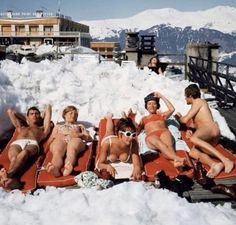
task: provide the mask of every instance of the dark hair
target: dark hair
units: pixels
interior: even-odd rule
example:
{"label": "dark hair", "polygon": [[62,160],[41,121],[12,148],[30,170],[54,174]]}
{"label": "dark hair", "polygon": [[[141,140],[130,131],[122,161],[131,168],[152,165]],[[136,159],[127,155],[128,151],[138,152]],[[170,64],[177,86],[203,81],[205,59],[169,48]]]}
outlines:
{"label": "dark hair", "polygon": [[149,94],[144,98],[145,107],[147,110],[147,105],[148,101],[156,101],[157,107],[158,110],[160,107],[159,99],[160,101],[160,99],[154,95],[154,92],[153,92]]}
{"label": "dark hair", "polygon": [[30,107],[27,111],[27,115],[28,117],[29,113],[31,110],[36,111],[40,114],[40,112],[38,108],[34,106],[32,107]]}
{"label": "dark hair", "polygon": [[185,96],[188,97],[192,96],[194,99],[202,97],[201,96],[201,95],[199,87],[195,84],[190,84],[189,86],[185,88]]}
{"label": "dark hair", "polygon": [[153,57],[151,57],[148,63],[148,65],[151,64],[153,58],[154,59],[155,58],[157,61],[158,64],[160,62],[158,57],[157,56],[153,56]]}
{"label": "dark hair", "polygon": [[126,131],[127,128],[129,128],[134,131],[136,131],[136,128],[131,118],[121,118],[117,123],[116,130],[117,134],[119,131]]}
{"label": "dark hair", "polygon": [[71,105],[69,106],[67,106],[63,111],[62,116],[64,120],[65,118],[65,114],[69,112],[69,111],[73,111],[73,110],[77,112],[77,117],[78,115],[78,110],[75,106]]}

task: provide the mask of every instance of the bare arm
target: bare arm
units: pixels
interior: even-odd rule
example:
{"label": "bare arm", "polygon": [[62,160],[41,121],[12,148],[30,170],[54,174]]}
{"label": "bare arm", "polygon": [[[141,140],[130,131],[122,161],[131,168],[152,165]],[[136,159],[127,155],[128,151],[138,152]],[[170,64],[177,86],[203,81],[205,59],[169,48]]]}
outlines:
{"label": "bare arm", "polygon": [[88,142],[91,142],[93,139],[89,133],[89,131],[81,124],[79,125],[75,128],[72,129],[70,133],[70,136],[73,137],[78,137]]}
{"label": "bare arm", "polygon": [[22,126],[22,122],[26,122],[26,121],[25,117],[21,114],[12,109],[8,109],[7,112],[10,119],[12,123],[17,130],[21,128]]}
{"label": "bare arm", "polygon": [[137,134],[140,134],[141,132],[144,128],[143,120],[142,118],[140,122],[137,126]]}
{"label": "bare arm", "polygon": [[164,75],[162,70],[160,66],[158,69],[158,72],[160,75]]}
{"label": "bare arm", "polygon": [[158,92],[155,92],[154,95],[159,98],[162,99],[162,100],[165,104],[167,106],[168,110],[162,113],[166,118],[166,119],[168,118],[174,113],[175,109],[173,105],[165,96]]}
{"label": "bare arm", "polygon": [[192,119],[196,116],[199,111],[201,107],[201,105],[197,103],[193,103],[191,106],[190,110],[188,112],[185,116],[183,116],[179,113],[177,113],[177,114],[179,118],[178,120],[182,123],[186,124]]}
{"label": "bare arm", "polygon": [[134,180],[140,180],[141,176],[141,160],[139,154],[139,147],[137,141],[135,141],[134,143],[133,141],[132,152],[132,157],[133,169],[132,176]]}
{"label": "bare arm", "polygon": [[44,127],[43,132],[45,135],[46,136],[50,133],[51,129],[50,123],[51,121],[52,108],[51,105],[47,105],[44,112],[44,118],[43,129]]}
{"label": "bare arm", "polygon": [[101,147],[101,150],[100,155],[98,161],[98,168],[100,169],[104,169],[108,171],[113,177],[115,177],[115,173],[116,173],[115,169],[109,164],[107,162],[108,153],[109,149],[109,142],[108,140],[104,142],[103,143]]}

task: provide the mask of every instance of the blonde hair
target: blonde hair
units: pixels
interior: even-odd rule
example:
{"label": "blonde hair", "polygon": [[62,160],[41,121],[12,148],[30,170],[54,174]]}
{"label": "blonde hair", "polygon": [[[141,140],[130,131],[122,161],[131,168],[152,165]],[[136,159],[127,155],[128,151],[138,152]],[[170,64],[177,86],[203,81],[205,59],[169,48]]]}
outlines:
{"label": "blonde hair", "polygon": [[62,113],[62,116],[64,120],[65,118],[66,113],[67,113],[74,110],[75,111],[76,111],[78,117],[78,110],[75,106],[71,105],[69,106],[68,106],[65,108],[64,109]]}

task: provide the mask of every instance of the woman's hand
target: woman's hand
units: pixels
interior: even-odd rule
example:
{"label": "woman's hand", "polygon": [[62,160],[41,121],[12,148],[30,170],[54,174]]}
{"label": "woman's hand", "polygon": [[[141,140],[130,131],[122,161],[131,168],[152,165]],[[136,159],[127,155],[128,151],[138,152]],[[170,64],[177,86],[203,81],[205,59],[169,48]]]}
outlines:
{"label": "woman's hand", "polygon": [[141,170],[139,166],[134,166],[133,171],[131,176],[131,180],[132,179],[136,181],[141,180]]}
{"label": "woman's hand", "polygon": [[109,164],[107,164],[106,170],[108,170],[106,171],[110,173],[112,177],[115,177],[115,174],[117,174],[117,171],[113,168],[115,167],[113,167]]}
{"label": "woman's hand", "polygon": [[154,96],[158,98],[161,98],[162,96],[162,94],[161,93],[156,91],[155,93],[154,91]]}

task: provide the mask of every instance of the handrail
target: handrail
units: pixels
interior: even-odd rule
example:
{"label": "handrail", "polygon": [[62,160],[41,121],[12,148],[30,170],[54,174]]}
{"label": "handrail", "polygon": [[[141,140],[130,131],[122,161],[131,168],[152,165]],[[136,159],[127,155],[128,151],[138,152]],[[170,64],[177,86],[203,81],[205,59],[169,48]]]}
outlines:
{"label": "handrail", "polygon": [[191,81],[199,83],[200,87],[208,89],[212,94],[216,96],[217,100],[222,101],[226,104],[230,104],[235,105],[236,103],[236,92],[234,89],[234,85],[236,85],[236,72],[229,72],[231,71],[236,70],[236,65],[229,64],[205,59],[192,56],[189,56],[189,61],[188,63],[189,71],[187,74]]}

